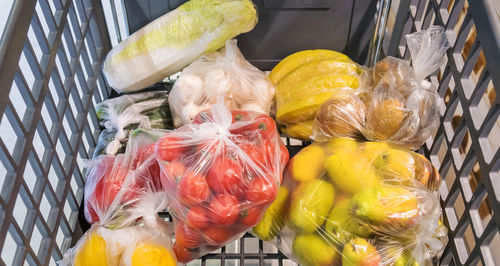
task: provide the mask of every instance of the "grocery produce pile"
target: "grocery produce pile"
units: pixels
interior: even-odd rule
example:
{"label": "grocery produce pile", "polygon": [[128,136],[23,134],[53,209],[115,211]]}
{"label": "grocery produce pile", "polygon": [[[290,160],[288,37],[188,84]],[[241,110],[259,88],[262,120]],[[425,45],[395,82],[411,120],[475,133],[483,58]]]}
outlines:
{"label": "grocery produce pile", "polygon": [[[307,266],[344,265],[427,265],[441,253],[447,242],[447,230],[441,219],[441,209],[437,192],[442,180],[436,168],[422,155],[414,152],[435,134],[440,120],[440,99],[435,86],[426,79],[440,67],[447,47],[445,29],[434,27],[406,36],[413,62],[387,57],[371,68],[361,66],[342,53],[325,49],[300,51],[285,58],[267,75],[245,59],[233,37],[253,29],[257,21],[257,11],[251,0],[191,0],[139,30],[110,51],[104,64],[103,72],[110,86],[123,95],[97,104],[96,113],[102,130],[92,158],[85,162],[84,215],[91,227],[71,249],[67,250],[59,265],[140,265],[163,266],[189,262],[219,248],[249,232],[264,241],[268,241],[295,262]],[[284,136],[314,142],[291,157],[279,133]],[[180,71],[179,78],[153,91],[148,87]],[[170,222],[160,218],[158,213],[167,210],[171,216]]]}
{"label": "grocery produce pile", "polygon": [[253,233],[263,240],[270,241],[279,236],[278,246],[284,254],[295,259],[303,265],[345,265],[410,265],[412,261],[420,263],[427,261],[440,252],[446,243],[446,229],[439,220],[441,214],[439,201],[434,192],[440,184],[441,179],[437,171],[427,159],[421,155],[383,142],[359,142],[349,139],[337,138],[325,143],[314,143],[303,149],[290,160],[277,199],[266,212],[258,225],[253,228]]}

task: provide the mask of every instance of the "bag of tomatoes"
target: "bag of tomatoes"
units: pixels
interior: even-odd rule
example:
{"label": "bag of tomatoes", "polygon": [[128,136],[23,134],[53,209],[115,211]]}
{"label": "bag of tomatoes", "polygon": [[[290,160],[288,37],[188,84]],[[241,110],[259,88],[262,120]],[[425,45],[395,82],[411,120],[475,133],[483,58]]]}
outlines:
{"label": "bag of tomatoes", "polygon": [[66,266],[70,265],[77,266],[100,265],[147,266],[173,266],[177,265],[177,260],[173,251],[171,238],[172,232],[171,224],[166,222],[157,216],[157,212],[166,209],[166,200],[163,192],[152,192],[147,194],[134,206],[128,210],[127,220],[135,225],[130,226],[117,229],[108,228],[102,225],[94,224],[89,231],[84,234],[75,246],[66,252],[62,260],[58,262],[58,266]]}
{"label": "bag of tomatoes", "polygon": [[230,111],[224,106],[223,99],[219,98],[212,110],[198,113],[192,122],[166,134],[157,141],[156,156],[161,169],[160,178],[169,201],[169,210],[176,221],[174,251],[179,262],[186,263],[220,247],[237,238],[257,223],[261,216],[276,197],[283,170],[288,160],[288,151],[279,136],[273,119],[269,116],[249,111]]}
{"label": "bag of tomatoes", "polygon": [[101,155],[87,163],[86,172],[86,183],[84,189],[84,213],[86,218],[89,223],[96,223],[105,224],[109,226],[113,224],[116,227],[124,227],[123,215],[117,215],[125,211],[136,204],[138,200],[148,192],[162,190],[159,178],[160,169],[154,155],[154,149],[156,141],[160,135],[163,135],[166,131],[138,129],[132,132],[125,153],[114,156],[110,155]]}

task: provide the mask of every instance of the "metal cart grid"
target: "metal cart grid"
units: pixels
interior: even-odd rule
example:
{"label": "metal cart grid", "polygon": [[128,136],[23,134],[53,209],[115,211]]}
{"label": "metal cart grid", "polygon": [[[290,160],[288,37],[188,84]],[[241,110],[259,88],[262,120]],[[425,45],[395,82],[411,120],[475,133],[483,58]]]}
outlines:
{"label": "metal cart grid", "polygon": [[432,0],[428,1],[401,1],[387,53],[408,59],[409,55],[403,36],[412,31],[424,29],[433,24],[445,26],[451,47],[447,54],[447,64],[431,79],[435,84],[439,84],[439,93],[444,102],[442,110],[442,123],[434,139],[428,141],[424,148],[425,153],[439,170],[444,180],[439,192],[443,209],[445,225],[450,229],[449,242],[441,258],[441,265],[494,265],[500,262],[499,210],[500,188],[500,159],[499,100],[496,96],[500,85],[500,70],[497,58],[500,56],[500,25],[499,14],[492,1],[477,0],[441,1]]}
{"label": "metal cart grid", "polygon": [[[82,158],[88,158],[97,140],[99,128],[93,106],[112,94],[101,76],[100,67],[106,53],[111,47],[101,4],[96,0],[16,0],[0,44],[0,153],[0,256],[2,265],[40,265],[53,264],[72,243],[72,237],[81,235],[82,229],[78,221],[78,211],[83,194]],[[499,62],[500,56],[500,23],[490,0],[401,0],[393,24],[389,26],[382,53],[408,58],[403,35],[411,31],[427,28],[431,24],[445,25],[452,47],[447,55],[447,64],[431,80],[439,84],[439,93],[443,98],[442,123],[435,138],[428,141],[423,151],[439,169],[444,181],[440,191],[444,213],[444,223],[450,230],[450,240],[441,259],[442,265],[495,265],[499,260],[498,203],[500,196],[500,186],[499,133],[500,116],[499,100],[495,97],[500,87],[500,71]],[[194,264],[256,264],[275,265],[292,264],[283,255],[247,234],[241,240],[207,256]],[[298,150],[302,143],[286,140],[293,150]],[[228,252],[229,247],[237,253]]]}

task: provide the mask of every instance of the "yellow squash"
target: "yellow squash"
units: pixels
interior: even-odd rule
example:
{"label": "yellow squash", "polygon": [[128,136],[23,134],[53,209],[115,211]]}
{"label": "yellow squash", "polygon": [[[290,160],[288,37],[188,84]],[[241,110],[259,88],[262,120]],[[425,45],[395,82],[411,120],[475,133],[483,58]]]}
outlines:
{"label": "yellow squash", "polygon": [[355,89],[359,87],[359,81],[357,77],[351,75],[333,74],[326,74],[328,75],[316,76],[311,78],[303,81],[299,83],[295,86],[285,90],[280,91],[277,95],[277,106],[279,109],[282,105],[308,97],[317,94],[334,90],[338,90],[347,87]]}
{"label": "yellow squash", "polygon": [[341,53],[335,51],[329,50],[320,49],[316,50],[306,50],[295,53],[288,56],[275,66],[269,75],[270,80],[276,85],[284,76],[298,67],[306,63],[319,60],[331,59],[344,60],[350,60],[347,56]]}
{"label": "yellow squash", "polygon": [[297,101],[292,102],[283,106],[277,110],[277,115],[276,117],[278,121],[285,124],[290,123],[296,123],[309,120],[314,119],[317,111],[321,104],[331,97],[334,92],[327,92],[319,94]]}
{"label": "yellow squash", "polygon": [[330,74],[345,75],[357,75],[361,70],[356,64],[349,60],[341,60],[327,59],[329,60],[314,61],[310,63],[304,65],[287,74],[281,81],[277,84],[278,94],[285,91],[293,88],[301,82],[314,77]]}

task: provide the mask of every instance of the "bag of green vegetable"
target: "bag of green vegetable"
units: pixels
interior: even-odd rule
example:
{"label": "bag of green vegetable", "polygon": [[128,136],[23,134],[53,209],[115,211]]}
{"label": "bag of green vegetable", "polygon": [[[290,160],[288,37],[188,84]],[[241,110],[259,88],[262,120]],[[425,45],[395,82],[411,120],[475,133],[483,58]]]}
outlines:
{"label": "bag of green vegetable", "polygon": [[184,69],[174,85],[169,97],[169,102],[174,121],[175,126],[179,127],[192,121],[195,115],[201,111],[208,110],[216,103],[218,95],[224,97],[226,107],[232,110],[240,110],[253,111],[265,114],[269,114],[275,93],[275,88],[265,73],[261,71],[247,61],[238,49],[236,40],[230,40],[226,42],[225,49],[203,56]]}
{"label": "bag of green vegetable", "polygon": [[191,0],[147,25],[133,34],[109,52],[104,63],[103,72],[110,86],[119,92],[130,92],[139,90],[176,73],[205,53],[212,52],[222,47],[226,41],[251,30],[255,27],[257,20],[257,11],[251,0]]}
{"label": "bag of green vegetable", "polygon": [[438,198],[435,191],[441,182],[441,178],[430,162],[421,155],[385,143],[375,142],[358,142],[348,139],[339,138],[323,143],[314,143],[303,149],[291,159],[284,173],[284,178],[276,199],[264,214],[261,220],[253,229],[253,234],[266,241],[273,241],[284,254],[304,266],[337,265],[425,265],[445,247],[447,240],[446,228],[440,223],[441,210]]}
{"label": "bag of green vegetable", "polygon": [[148,92],[125,95],[115,98],[109,99],[97,104],[96,109],[97,117],[101,126],[105,127],[100,136],[93,155],[94,158],[100,155],[114,155],[124,152],[127,142],[129,134],[132,130],[139,128],[150,129],[173,129],[172,119],[168,105],[168,93],[165,91],[157,91],[153,92]]}

